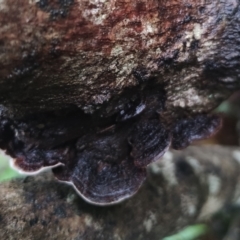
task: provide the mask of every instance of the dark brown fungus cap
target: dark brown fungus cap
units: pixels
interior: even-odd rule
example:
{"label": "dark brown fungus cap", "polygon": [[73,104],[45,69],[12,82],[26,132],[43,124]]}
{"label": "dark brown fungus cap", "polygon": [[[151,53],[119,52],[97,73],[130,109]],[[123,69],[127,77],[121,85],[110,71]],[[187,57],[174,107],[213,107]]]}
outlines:
{"label": "dark brown fungus cap", "polygon": [[221,126],[221,118],[215,115],[212,115],[200,114],[190,118],[183,118],[177,121],[173,128],[172,137],[172,147],[175,149],[181,149],[187,147],[192,141],[197,140],[208,138],[217,132]]}
{"label": "dark brown fungus cap", "polygon": [[135,166],[132,158],[129,153],[129,146],[126,140],[127,132],[128,129],[118,129],[102,134],[93,134],[78,140],[76,147],[77,151],[75,157],[68,162],[63,166],[53,169],[55,176],[60,180],[70,182],[73,184],[80,195],[89,202],[100,205],[110,204],[118,202],[131,196],[139,189],[146,176],[146,170]]}
{"label": "dark brown fungus cap", "polygon": [[145,167],[152,162],[158,160],[167,150],[170,144],[170,134],[168,130],[157,120],[149,120],[147,121],[143,121],[135,125],[133,129],[129,138],[129,141],[132,146],[132,150],[131,155],[133,157],[135,165],[139,167]]}

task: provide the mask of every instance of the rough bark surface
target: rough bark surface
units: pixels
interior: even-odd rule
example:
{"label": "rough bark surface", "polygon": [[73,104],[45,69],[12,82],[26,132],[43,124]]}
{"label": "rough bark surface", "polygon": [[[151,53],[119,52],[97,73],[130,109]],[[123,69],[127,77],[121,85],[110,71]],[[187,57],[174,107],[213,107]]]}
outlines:
{"label": "rough bark surface", "polygon": [[[101,172],[110,163],[122,163],[122,158],[139,169],[149,163],[167,149],[172,138],[177,149],[186,145],[192,140],[212,134],[219,124],[217,120],[205,115],[233,92],[240,88],[240,9],[238,0],[187,1],[181,0],[172,1],[146,0],[137,1],[59,0],[0,0],[0,144],[2,149],[7,149],[8,153],[17,160],[22,169],[37,170],[43,166],[51,166],[60,163],[66,166],[68,170],[84,157],[87,163],[96,156],[105,161],[104,156],[110,156],[106,162],[93,166]],[[210,209],[217,210],[226,203],[239,202],[239,165],[239,151],[225,150],[190,150],[180,153],[167,153],[161,163],[153,165],[149,168],[149,177],[137,195],[121,204],[106,208],[94,207],[80,200],[72,189],[48,179],[44,175],[15,181],[1,185],[0,210],[1,239],[10,239],[66,239],[158,239],[210,213]],[[152,133],[156,140],[161,133],[159,125],[154,123],[159,120],[166,131],[167,140],[160,153],[154,144],[148,145],[152,141],[139,141]],[[72,176],[64,173],[61,178],[69,180]],[[140,127],[140,135],[131,130]],[[112,142],[116,143],[112,150],[108,148]],[[83,150],[85,141],[89,151]],[[130,135],[133,141],[126,142]],[[121,146],[124,151],[115,151]],[[133,156],[143,158],[141,162]],[[130,117],[133,121],[125,122]],[[92,145],[95,152],[90,152]],[[138,154],[140,149],[145,154]],[[110,150],[117,155],[109,154]],[[187,138],[181,142],[182,136]],[[129,152],[131,146],[134,150]]]}
{"label": "rough bark surface", "polygon": [[192,0],[187,2],[183,0],[171,1],[147,0],[133,1],[63,0],[30,0],[1,0],[0,8],[0,102],[15,113],[24,114],[30,111],[36,111],[75,107],[79,107],[86,113],[92,113],[104,103],[108,103],[115,99],[128,88],[139,86],[141,88],[155,79],[166,92],[166,111],[173,112],[180,108],[192,111],[208,111],[217,105],[230,94],[233,88],[239,87],[240,71],[239,61],[240,55],[239,41],[240,37],[240,16],[239,1],[235,0],[220,1],[216,0],[198,1]]}
{"label": "rough bark surface", "polygon": [[113,1],[51,0],[23,1],[1,0],[0,6],[0,147],[14,159],[13,165],[22,171],[31,172],[40,170],[44,167],[62,165],[54,173],[58,179],[72,183],[83,197],[97,204],[108,204],[118,202],[132,195],[138,190],[146,175],[145,167],[163,155],[170,145],[175,149],[185,148],[194,140],[209,137],[221,126],[219,118],[205,115],[239,87],[239,21],[240,13],[238,1],[192,1],[187,3],[183,0],[173,1],[146,0],[138,1]]}
{"label": "rough bark surface", "polygon": [[87,204],[68,186],[57,182],[48,174],[14,180],[6,183],[1,183],[0,208],[0,239],[32,240],[43,239],[56,239],[60,240],[71,239],[107,239],[126,240],[145,239],[158,240],[175,232],[185,226],[195,222],[205,220],[224,207],[233,204],[240,204],[240,149],[215,146],[204,147],[190,147],[180,152],[175,151],[167,152],[161,162],[149,166],[148,177],[142,188],[134,197],[115,206],[107,207],[98,207]]}

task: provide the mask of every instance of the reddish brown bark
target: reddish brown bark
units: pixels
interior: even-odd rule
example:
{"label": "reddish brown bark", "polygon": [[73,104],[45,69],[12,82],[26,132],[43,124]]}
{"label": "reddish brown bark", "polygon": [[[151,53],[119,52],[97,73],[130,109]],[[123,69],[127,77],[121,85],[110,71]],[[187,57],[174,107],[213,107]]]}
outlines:
{"label": "reddish brown bark", "polygon": [[167,111],[176,112],[179,107],[196,111],[206,111],[214,107],[231,93],[232,88],[239,87],[239,5],[237,1],[211,1],[201,2],[192,0],[187,2],[181,0],[173,1],[144,0],[140,1],[100,1],[76,0],[58,1],[36,0],[30,1],[2,0],[0,4],[0,89],[1,101],[5,106],[12,107],[12,111],[24,113],[30,111],[49,110],[76,106],[89,113],[93,112],[104,103],[109,103],[127,88],[147,84],[153,79],[163,85],[167,93]]}

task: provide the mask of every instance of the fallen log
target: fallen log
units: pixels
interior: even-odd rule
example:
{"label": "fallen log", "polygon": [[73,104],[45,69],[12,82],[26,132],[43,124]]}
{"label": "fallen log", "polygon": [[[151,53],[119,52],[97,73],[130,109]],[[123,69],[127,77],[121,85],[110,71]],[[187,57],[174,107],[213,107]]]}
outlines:
{"label": "fallen log", "polygon": [[[88,201],[100,204],[106,204],[120,201],[136,192],[146,177],[145,167],[151,162],[156,160],[165,153],[170,145],[176,149],[186,147],[194,140],[210,136],[220,127],[219,119],[207,114],[231,94],[238,89],[240,84],[239,37],[240,16],[239,3],[235,1],[207,1],[203,2],[167,1],[120,1],[44,0],[23,1],[17,0],[1,0],[0,6],[0,147],[13,157],[13,165],[22,171],[35,172],[45,167],[59,166],[53,171],[59,179],[73,183],[81,194]],[[48,189],[52,189],[50,196],[67,211],[66,195],[61,197],[54,195],[62,185],[44,180],[37,180],[37,188],[44,189],[42,186],[49,183]],[[184,224],[175,225],[167,221],[169,226],[158,231],[159,237]],[[121,205],[108,208],[90,207],[96,214],[123,206]],[[109,194],[113,191],[119,192],[119,185],[124,194],[110,199]],[[31,182],[35,183],[34,178],[29,178],[30,182],[26,182],[33,194],[37,194],[31,186]],[[97,192],[97,199],[91,195],[96,189],[97,183],[103,183]],[[177,210],[178,215],[171,214],[171,219],[181,219],[181,210]],[[20,225],[18,234],[24,234],[24,217]],[[38,226],[40,217],[26,220]],[[106,176],[105,171],[110,174],[105,182],[95,176]],[[16,182],[10,184],[7,191],[13,188],[17,192]],[[91,172],[89,176],[80,176],[75,173]],[[141,194],[148,182],[140,189],[140,199],[145,197]],[[99,198],[99,193],[104,192],[109,197]],[[85,171],[79,171],[84,167],[80,163],[89,164]],[[59,229],[55,223],[51,220],[52,229]],[[43,218],[43,236],[47,234]],[[148,226],[152,224],[156,220],[146,220]],[[108,185],[117,179],[118,185]],[[146,216],[140,215],[139,224]],[[2,207],[8,212],[12,208]],[[84,187],[79,184],[83,178]],[[89,186],[88,179],[94,179]],[[128,201],[136,201],[136,196]],[[155,137],[145,141],[148,136]],[[5,217],[1,224],[8,221]],[[124,177],[118,172],[124,172]],[[128,176],[135,176],[129,180]],[[166,203],[162,211],[167,208]],[[152,139],[157,139],[160,144]],[[161,195],[163,202],[165,197]]]}
{"label": "fallen log", "polygon": [[63,0],[35,0],[31,1],[23,0],[2,0],[0,4],[0,102],[17,114],[23,115],[30,112],[53,110],[72,107],[79,107],[86,113],[92,113],[101,107],[105,103],[111,106],[110,102],[117,98],[128,89],[133,89],[137,86],[141,89],[154,80],[158,83],[158,87],[166,91],[166,110],[175,112],[179,108],[194,109],[194,111],[207,111],[217,105],[231,93],[233,88],[239,88],[239,20],[239,1],[191,1],[163,1],[153,0],[131,1]]}

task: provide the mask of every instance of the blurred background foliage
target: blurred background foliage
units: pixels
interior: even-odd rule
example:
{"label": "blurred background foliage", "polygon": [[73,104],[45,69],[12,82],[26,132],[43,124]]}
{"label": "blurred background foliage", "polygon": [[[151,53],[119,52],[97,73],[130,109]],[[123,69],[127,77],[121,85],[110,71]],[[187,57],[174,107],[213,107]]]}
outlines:
{"label": "blurred background foliage", "polygon": [[0,153],[0,182],[9,180],[13,178],[20,177],[24,177],[24,175],[21,175],[16,171],[10,167],[10,164],[9,157],[4,154],[1,151]]}

